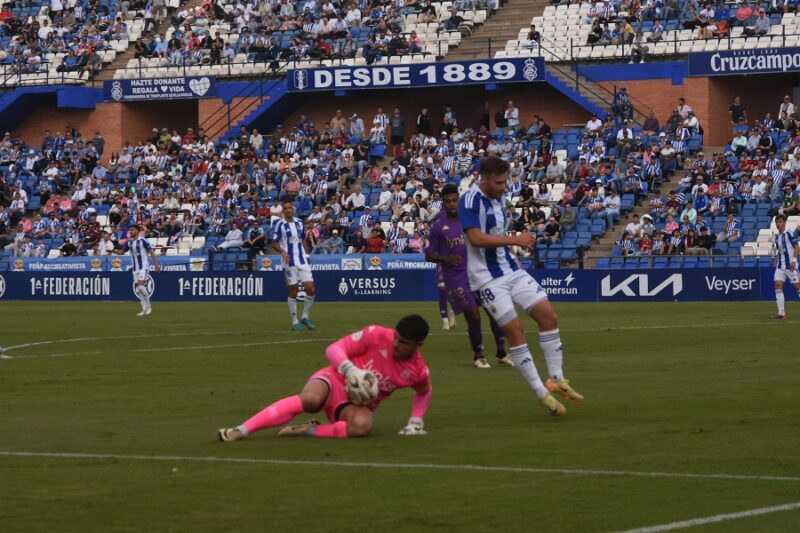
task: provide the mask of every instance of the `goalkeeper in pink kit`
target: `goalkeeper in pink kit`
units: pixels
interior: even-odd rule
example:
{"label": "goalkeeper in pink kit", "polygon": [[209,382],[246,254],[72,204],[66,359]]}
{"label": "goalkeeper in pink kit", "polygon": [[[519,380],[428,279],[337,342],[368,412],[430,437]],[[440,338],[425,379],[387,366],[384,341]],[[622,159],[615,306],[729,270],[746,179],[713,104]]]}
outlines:
{"label": "goalkeeper in pink kit", "polygon": [[418,315],[410,315],[401,319],[394,329],[373,325],[348,335],[328,346],[325,354],[331,365],[313,373],[300,394],[281,399],[267,407],[237,427],[219,429],[218,438],[224,442],[239,440],[263,429],[285,425],[301,413],[324,412],[330,424],[321,424],[314,420],[304,424],[282,428],[278,436],[304,435],[327,438],[365,437],[370,433],[373,423],[373,412],[395,389],[412,387],[415,391],[412,401],[411,416],[406,426],[400,431],[400,435],[425,435],[423,422],[432,394],[428,368],[419,350],[430,330],[426,320]]}

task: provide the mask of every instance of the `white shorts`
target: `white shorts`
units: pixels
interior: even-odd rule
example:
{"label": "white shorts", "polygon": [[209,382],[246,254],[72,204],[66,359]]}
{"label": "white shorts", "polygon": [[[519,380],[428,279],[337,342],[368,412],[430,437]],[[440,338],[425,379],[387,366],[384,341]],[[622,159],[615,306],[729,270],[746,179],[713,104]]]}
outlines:
{"label": "white shorts", "polygon": [[475,297],[500,326],[503,326],[512,320],[517,316],[515,304],[524,309],[526,313],[539,302],[548,298],[547,293],[527,271],[519,270],[511,274],[497,278],[487,283],[474,293]]}
{"label": "white shorts", "polygon": [[313,283],[313,279],[310,265],[302,265],[300,266],[292,266],[284,267],[284,273],[287,285],[289,286],[296,285],[299,283]]}
{"label": "white shorts", "polygon": [[797,269],[795,270],[784,269],[776,268],[774,276],[774,281],[779,281],[784,282],[789,281],[792,285],[796,285],[800,283],[800,276]]}
{"label": "white shorts", "polygon": [[133,270],[132,272],[134,280],[134,282],[145,281],[146,281],[148,274],[148,270],[146,269],[141,269],[137,270]]}

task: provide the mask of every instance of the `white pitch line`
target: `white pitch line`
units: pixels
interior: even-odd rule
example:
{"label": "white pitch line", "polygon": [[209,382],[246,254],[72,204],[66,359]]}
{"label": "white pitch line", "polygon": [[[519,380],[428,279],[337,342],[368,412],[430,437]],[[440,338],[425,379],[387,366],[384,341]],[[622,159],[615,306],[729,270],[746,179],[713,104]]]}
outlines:
{"label": "white pitch line", "polygon": [[778,512],[790,511],[800,509],[800,502],[792,503],[755,509],[739,512],[715,515],[702,518],[698,518],[659,525],[627,530],[620,533],[653,533],[693,527],[702,525],[763,515]]}
{"label": "white pitch line", "polygon": [[[64,353],[24,356],[8,356],[7,352],[11,350],[43,345],[100,340],[114,340],[146,338],[200,336],[231,334],[226,332],[198,332],[194,333],[159,334],[155,335],[136,335],[109,337],[88,337],[35,342],[2,348],[0,348],[0,359],[18,359],[48,357],[64,357],[72,355],[82,355],[93,354],[97,352],[86,352]],[[228,344],[173,347],[133,349],[129,352],[136,353],[203,350],[222,348],[233,348],[319,342],[332,342],[339,338],[308,338],[289,340]],[[717,323],[715,324],[661,325],[645,326],[604,327],[581,329],[572,329],[568,331],[576,333],[625,331],[636,330],[661,330],[709,327],[731,327],[750,326],[752,323]],[[431,333],[430,336],[452,336],[461,335],[462,331],[445,333]]]}
{"label": "white pitch line", "polygon": [[85,337],[65,339],[58,339],[28,343],[6,347],[0,347],[0,351],[4,352],[36,346],[56,344],[102,340],[119,340],[126,339],[149,338],[175,337],[209,335],[230,334],[244,334],[242,333],[214,332],[193,332],[191,333],[150,334],[118,336],[102,337]]}
{"label": "white pitch line", "polygon": [[298,339],[275,341],[267,341],[247,343],[212,345],[188,346],[157,348],[146,348],[129,350],[134,353],[151,352],[177,351],[196,350],[201,350],[221,348],[249,347],[256,346],[291,344],[318,342],[331,342],[339,339],[337,338],[309,338],[307,339]]}
{"label": "white pitch line", "polygon": [[84,355],[94,355],[104,353],[108,353],[110,352],[92,351],[88,351],[84,352],[70,352],[47,354],[35,355],[7,356],[0,356],[0,358],[11,359],[20,359],[43,358],[49,358],[62,357]]}
{"label": "white pitch line", "polygon": [[758,475],[714,474],[626,471],[583,469],[571,469],[491,466],[467,464],[394,463],[294,460],[208,456],[164,456],[50,452],[0,451],[0,457],[30,457],[80,459],[100,459],[167,462],[173,461],[184,462],[236,463],[298,466],[393,469],[412,470],[476,471],[527,474],[556,474],[574,476],[606,476],[660,478],[715,479],[724,480],[769,481],[800,482],[800,477],[784,476]]}

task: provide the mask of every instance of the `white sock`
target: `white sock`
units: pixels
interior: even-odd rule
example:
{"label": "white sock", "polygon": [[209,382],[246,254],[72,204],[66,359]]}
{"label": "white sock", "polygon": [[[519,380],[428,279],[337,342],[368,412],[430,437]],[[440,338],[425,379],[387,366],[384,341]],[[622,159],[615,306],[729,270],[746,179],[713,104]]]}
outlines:
{"label": "white sock", "polygon": [[563,374],[562,363],[563,359],[562,352],[562,345],[560,337],[559,329],[548,331],[539,331],[539,344],[544,354],[550,377],[555,381],[563,379]]}
{"label": "white sock", "polygon": [[241,426],[237,426],[237,428],[244,437],[245,437],[249,436],[250,432],[249,431],[244,425],[239,425]]}
{"label": "white sock", "polygon": [[532,357],[527,345],[522,345],[510,348],[510,356],[517,369],[530,386],[540,400],[546,396],[548,392],[541,380],[537,370],[533,362]]}
{"label": "white sock", "polygon": [[785,299],[783,291],[781,289],[780,291],[776,290],[775,295],[776,293],[776,301],[778,309],[778,314],[785,314]]}
{"label": "white sock", "polygon": [[143,311],[146,311],[148,306],[148,300],[144,286],[138,284],[135,293],[141,304]]}
{"label": "white sock", "polygon": [[293,324],[298,323],[297,314],[297,303],[296,299],[292,298],[287,299],[291,319]]}
{"label": "white sock", "polygon": [[141,287],[140,285],[140,291],[143,297],[146,310],[148,310],[151,308],[150,301],[150,297],[147,292],[146,288],[143,284]]}
{"label": "white sock", "polygon": [[315,300],[313,294],[312,296],[306,295],[306,296],[303,308],[302,318],[306,319],[309,318],[310,310]]}

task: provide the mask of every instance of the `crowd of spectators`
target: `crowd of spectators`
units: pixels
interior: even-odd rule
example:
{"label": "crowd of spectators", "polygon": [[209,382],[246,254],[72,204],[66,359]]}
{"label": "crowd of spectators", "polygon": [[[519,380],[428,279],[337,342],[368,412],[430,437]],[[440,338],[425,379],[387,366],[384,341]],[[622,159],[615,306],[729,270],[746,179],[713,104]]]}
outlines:
{"label": "crowd of spectators", "polygon": [[[337,110],[321,126],[301,115],[295,124],[278,125],[270,134],[244,128],[224,144],[215,144],[202,129],[180,132],[154,128],[150,136],[109,151],[101,132],[85,137],[73,129],[45,133],[41,143],[32,147],[7,133],[0,143],[0,222],[4,248],[20,256],[39,254],[58,244],[64,254],[107,253],[107,246],[122,246],[131,223],[144,225],[148,237],[165,238],[169,246],[186,237],[210,237],[219,248],[246,247],[262,252],[270,241],[272,225],[281,217],[283,201],[292,201],[307,228],[305,240],[312,253],[370,252],[422,252],[431,219],[441,207],[440,187],[451,182],[465,192],[479,175],[481,157],[492,154],[511,162],[506,206],[509,210],[507,231],[532,231],[544,245],[557,243],[584,219],[601,221],[610,230],[619,221],[626,197],[640,201],[650,192],[658,192],[667,173],[679,173],[677,188],[667,196],[652,196],[650,218],[659,229],[677,224],[682,240],[691,228],[701,237],[703,216],[727,216],[748,202],[770,201],[786,215],[800,208],[794,189],[794,177],[800,170],[800,116],[787,96],[773,121],[769,115],[751,125],[738,98],[730,107],[731,126],[738,131],[728,153],[690,155],[688,139],[701,129],[690,106],[682,99],[663,127],[652,113],[644,127],[631,127],[625,118],[618,126],[613,117],[591,117],[582,131],[554,131],[540,115],[525,121],[511,100],[502,115],[511,119],[500,129],[463,127],[452,107],[444,106],[435,118],[427,107],[410,114],[378,108],[370,118]],[[632,252],[641,252],[642,232],[629,227]]]}
{"label": "crowd of spectators", "polygon": [[[271,63],[275,69],[280,61],[315,59],[347,59],[361,56],[369,65],[383,57],[425,53],[427,33],[406,29],[407,15],[413,15],[415,23],[436,24],[436,33],[456,31],[468,24],[460,14],[463,10],[490,9],[488,0],[457,0],[441,18],[437,12],[438,4],[432,4],[430,0],[356,0],[342,1],[291,0],[247,2],[227,5],[218,1],[206,0],[201,6],[182,9],[169,18],[169,30],[135,42],[136,57],[151,57],[166,58],[174,66],[231,63],[238,54],[246,54],[248,60]],[[224,27],[228,32],[211,31],[212,27]]]}
{"label": "crowd of spectators", "polygon": [[[778,107],[775,120],[770,112],[760,119],[749,121],[746,109],[740,98],[736,97],[728,110],[734,137],[725,150],[707,155],[700,150],[681,173],[675,189],[668,194],[651,196],[649,214],[628,224],[618,244],[622,255],[706,255],[723,252],[729,247],[717,247],[721,244],[740,245],[743,237],[742,214],[746,206],[769,205],[767,214],[800,215],[800,199],[798,195],[798,179],[800,175],[800,110],[796,111],[790,96],[786,95]],[[683,99],[674,112],[687,116],[693,115],[691,107]],[[722,221],[715,224],[716,232],[711,221]]]}
{"label": "crowd of spectators", "polygon": [[[216,145],[202,130],[182,132],[154,129],[152,135],[109,152],[99,131],[90,139],[73,130],[46,132],[39,146],[29,146],[7,134],[0,147],[3,196],[0,227],[17,230],[17,237],[7,236],[5,246],[21,256],[35,253],[32,247],[55,237],[64,242],[64,253],[105,253],[100,245],[110,240],[116,247],[124,243],[127,228],[134,223],[145,225],[148,237],[166,237],[171,244],[184,237],[219,236],[218,247],[249,246],[261,252],[271,237],[270,228],[281,215],[283,201],[292,201],[307,226],[306,241],[311,253],[368,252],[422,252],[431,220],[441,207],[439,189],[446,183],[456,183],[464,192],[478,177],[481,157],[492,153],[511,162],[507,208],[510,214],[507,230],[532,230],[548,243],[558,242],[563,232],[574,230],[577,214],[607,220],[610,227],[619,216],[619,194],[642,193],[661,182],[660,160],[670,169],[677,157],[666,134],[645,145],[621,127],[622,135],[588,126],[574,157],[558,158],[551,127],[538,115],[524,127],[512,101],[505,113],[513,119],[502,130],[462,127],[452,106],[445,106],[435,118],[426,107],[407,117],[398,108],[387,114],[381,107],[370,118],[338,110],[320,128],[303,115],[295,124],[279,125],[269,134],[243,128],[224,145]],[[557,199],[550,196],[554,184],[563,184],[563,195]],[[595,210],[598,194],[604,201],[605,211]]]}
{"label": "crowd of spectators", "polygon": [[84,2],[53,0],[41,4],[15,0],[4,4],[0,20],[0,63],[3,67],[3,74],[28,74],[49,70],[47,58],[57,55],[64,58],[57,67],[58,72],[96,73],[101,67],[103,60],[99,52],[113,49],[110,42],[128,39],[128,23],[122,13],[117,13],[106,0],[88,0]]}

